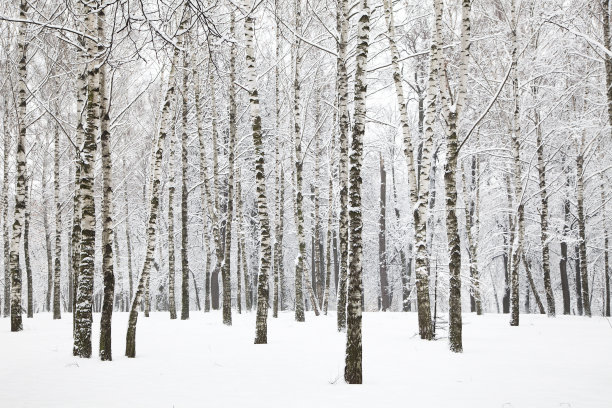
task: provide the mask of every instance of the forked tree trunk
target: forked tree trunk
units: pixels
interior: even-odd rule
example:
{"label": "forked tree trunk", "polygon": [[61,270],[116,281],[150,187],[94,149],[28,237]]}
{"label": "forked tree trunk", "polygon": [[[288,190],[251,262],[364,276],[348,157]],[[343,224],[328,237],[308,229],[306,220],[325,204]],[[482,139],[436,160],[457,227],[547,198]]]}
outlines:
{"label": "forked tree trunk", "polygon": [[[266,195],[265,172],[264,166],[265,160],[265,152],[263,144],[262,125],[260,113],[258,89],[257,84],[257,73],[254,44],[254,20],[253,13],[248,13],[245,18],[244,24],[247,77],[247,85],[249,97],[251,121],[251,127],[254,150],[257,205],[260,227],[260,257],[258,283],[257,311],[255,344],[267,344],[267,321],[269,296],[268,285],[268,276],[270,267],[271,257],[270,229]],[[251,10],[252,6],[251,0],[246,0],[244,4],[246,10]]]}
{"label": "forked tree trunk", "polygon": [[358,18],[357,33],[357,49],[354,94],[354,124],[350,160],[351,165],[350,172],[350,236],[349,277],[347,317],[347,336],[344,378],[348,384],[362,384],[362,271],[363,267],[362,262],[363,251],[362,242],[362,213],[361,188],[362,182],[361,171],[363,156],[363,141],[365,132],[366,112],[366,97],[367,85],[366,72],[369,44],[370,22],[370,11],[367,0],[363,0]]}

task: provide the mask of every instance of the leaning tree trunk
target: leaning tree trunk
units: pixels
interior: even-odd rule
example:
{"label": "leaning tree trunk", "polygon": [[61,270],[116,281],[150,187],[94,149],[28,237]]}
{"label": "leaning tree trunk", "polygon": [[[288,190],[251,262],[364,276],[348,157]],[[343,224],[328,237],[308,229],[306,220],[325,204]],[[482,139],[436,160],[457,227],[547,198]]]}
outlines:
{"label": "leaning tree trunk", "polygon": [[[152,162],[152,171],[150,185],[150,205],[147,225],[146,246],[146,255],[135,296],[132,302],[129,318],[126,339],[126,356],[131,358],[135,357],[136,351],[136,328],[138,316],[138,309],[142,300],[146,286],[150,278],[150,270],[154,255],[157,227],[157,219],[158,215],[161,168],[163,153],[164,142],[169,128],[170,109],[175,101],[175,81],[176,69],[180,49],[183,43],[183,37],[179,36],[176,47],[174,48],[167,88],[161,115],[161,124],[157,143]],[[185,20],[181,21],[178,31],[181,32],[185,24],[187,16],[185,16]]]}
{"label": "leaning tree trunk", "polygon": [[[102,269],[104,289],[100,329],[100,343],[99,353],[102,361],[112,361],[112,316],[114,305],[115,287],[113,243],[114,237],[114,228],[112,216],[113,210],[113,194],[111,148],[110,119],[109,114],[109,101],[106,80],[107,65],[103,63],[100,67],[99,83],[100,91],[100,139],[102,158],[103,190],[101,214],[102,220]],[[105,9],[101,7],[98,16],[98,36],[101,42],[107,42],[104,31],[105,19]],[[99,53],[105,50],[99,45]]]}
{"label": "leaning tree trunk", "polygon": [[340,154],[339,161],[339,190],[340,200],[339,229],[339,250],[340,254],[339,271],[337,290],[337,331],[346,331],[347,278],[348,258],[348,179],[349,131],[350,123],[348,105],[347,45],[348,41],[348,0],[337,0],[336,7],[336,18],[338,37],[337,47],[338,51],[337,62],[337,92],[338,102]]}
{"label": "leaning tree trunk", "polygon": [[[94,58],[97,52],[97,43],[89,37],[86,41],[87,46],[88,64],[87,80],[88,82],[86,127],[81,155],[81,174],[80,183],[82,212],[81,229],[80,266],[79,270],[76,303],[75,331],[73,353],[76,356],[87,358],[91,357],[92,349],[91,339],[92,327],[92,310],[95,249],[95,240],[96,222],[94,196],[94,174],[96,143],[96,134],[99,127],[99,77],[98,60]],[[97,17],[94,11],[90,6],[85,7],[87,33],[91,35],[97,32]]]}
{"label": "leaning tree trunk", "polygon": [[30,225],[31,197],[31,188],[26,181],[25,189],[26,187],[26,204],[24,226],[24,251],[26,271],[27,287],[28,292],[27,301],[27,318],[33,318],[34,309],[33,306],[33,277],[30,259],[29,239]]}
{"label": "leaning tree trunk", "polygon": [[362,215],[361,188],[362,182],[361,171],[363,156],[363,141],[365,132],[366,112],[366,94],[367,88],[366,70],[369,44],[370,20],[370,12],[367,0],[363,0],[357,28],[357,50],[354,95],[354,124],[350,160],[351,165],[350,172],[350,234],[349,279],[347,317],[347,336],[344,378],[348,384],[362,384],[362,271],[363,267],[362,262],[363,251],[362,242]]}
{"label": "leaning tree trunk", "polygon": [[[535,300],[541,315],[545,313],[544,307],[538,292],[537,292],[531,271],[531,267],[530,262],[528,263],[524,254],[521,257],[526,273],[526,274],[531,291],[534,295]],[[529,312],[529,307],[526,307],[528,314]],[[528,302],[525,303],[528,305]]]}
{"label": "leaning tree trunk", "polygon": [[[265,152],[263,144],[262,125],[261,121],[257,83],[257,75],[254,44],[254,19],[251,12],[245,18],[244,24],[247,73],[247,87],[249,96],[253,143],[255,151],[255,171],[257,203],[260,227],[260,257],[258,283],[257,311],[255,344],[267,344],[267,321],[269,296],[268,287],[268,275],[270,267],[271,255],[270,230],[266,196],[265,171],[264,167],[265,159]],[[251,0],[245,0],[245,10],[251,10],[252,6]]]}
{"label": "leaning tree trunk", "polygon": [[182,280],[181,291],[182,297],[181,320],[185,320],[189,318],[189,307],[190,303],[189,288],[189,273],[188,250],[188,200],[187,180],[188,152],[187,147],[189,142],[187,133],[188,119],[188,90],[189,68],[188,48],[187,44],[183,53],[183,61],[182,104],[182,126],[181,149],[181,167],[182,171],[181,186],[181,258]]}
{"label": "leaning tree trunk", "polygon": [[[230,77],[228,95],[229,93],[229,135],[228,158],[228,192],[227,207],[226,211],[227,217],[225,228],[225,253],[222,271],[223,291],[223,304],[222,309],[224,325],[232,325],[231,304],[231,261],[232,227],[234,195],[233,189],[234,185],[234,170],[236,135],[237,130],[236,121],[236,91],[235,87],[236,67],[236,43],[232,42],[230,48]],[[231,37],[235,38],[235,16],[232,8],[230,24]]]}
{"label": "leaning tree trunk", "polygon": [[61,210],[61,205],[59,193],[60,187],[59,174],[60,176],[60,151],[59,132],[56,126],[54,138],[54,198],[56,210],[55,213],[55,249],[53,289],[53,319],[61,319],[61,313],[60,305],[61,291],[60,280],[61,272],[61,237],[62,233]]}

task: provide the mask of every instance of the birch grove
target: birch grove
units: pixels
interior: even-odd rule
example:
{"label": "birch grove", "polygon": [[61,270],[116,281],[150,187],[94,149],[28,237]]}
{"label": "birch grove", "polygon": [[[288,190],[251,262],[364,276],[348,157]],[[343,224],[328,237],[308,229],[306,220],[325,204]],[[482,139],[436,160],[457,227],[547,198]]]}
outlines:
{"label": "birch grove", "polygon": [[74,357],[92,358],[92,342],[99,341],[99,359],[112,362],[112,337],[126,335],[125,356],[135,358],[138,315],[144,311],[147,336],[159,315],[182,327],[198,323],[199,316],[214,316],[231,337],[248,320],[257,352],[282,340],[277,324],[289,315],[294,330],[330,329],[345,342],[343,381],[354,385],[368,381],[366,355],[369,317],[397,313],[406,340],[446,341],[451,352],[471,351],[467,322],[488,322],[483,315],[499,315],[518,333],[530,313],[556,323],[568,316],[610,317],[610,211],[612,168],[612,58],[609,1],[491,0],[363,1],[219,1],[9,0],[0,5],[0,146],[1,312],[12,332],[29,331],[29,324],[47,312],[55,325],[71,324]]}

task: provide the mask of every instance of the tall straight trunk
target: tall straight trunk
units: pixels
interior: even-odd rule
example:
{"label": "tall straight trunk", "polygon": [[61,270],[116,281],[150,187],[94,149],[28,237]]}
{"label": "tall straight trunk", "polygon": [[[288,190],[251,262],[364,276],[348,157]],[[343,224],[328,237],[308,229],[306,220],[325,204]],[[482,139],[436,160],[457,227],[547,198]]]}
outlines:
{"label": "tall straight trunk", "polygon": [[54,143],[54,186],[55,216],[55,248],[53,298],[53,319],[61,319],[61,311],[60,307],[61,291],[60,281],[61,271],[61,238],[62,230],[60,193],[60,167],[60,151],[59,131],[57,127],[55,128]]}
{"label": "tall straight trunk", "polygon": [[[83,116],[88,87],[87,76],[88,68],[86,63],[87,57],[86,53],[77,50],[77,60],[79,72],[77,78],[76,103],[76,115],[77,119],[75,141],[76,145],[74,163],[75,163],[74,184],[73,214],[71,236],[71,259],[70,272],[72,276],[72,289],[71,293],[72,299],[73,327],[73,333],[76,328],[76,303],[78,283],[78,279],[80,268],[81,238],[81,220],[82,216],[81,187],[80,183],[82,162],[81,158],[81,154],[84,135],[84,125]],[[85,37],[79,36],[78,40],[80,45],[85,49]]]}
{"label": "tall straight trunk", "polygon": [[609,262],[609,242],[606,211],[606,199],[605,199],[607,191],[603,173],[600,174],[601,182],[600,190],[601,198],[601,203],[602,219],[604,242],[604,286],[605,284],[604,293],[604,316],[609,317],[610,315],[610,285]]}
{"label": "tall straight trunk", "polygon": [[[234,170],[236,135],[237,131],[236,118],[236,91],[235,87],[236,67],[236,45],[233,41],[230,46],[230,77],[228,93],[229,95],[229,135],[228,158],[228,194],[226,214],[225,252],[222,274],[223,288],[223,323],[226,325],[232,325],[231,306],[231,257],[232,235],[232,227],[234,194],[233,190],[234,184]],[[232,7],[230,26],[231,37],[235,38],[235,15]]]}
{"label": "tall straight trunk", "polygon": [[315,144],[314,151],[314,166],[313,195],[313,206],[314,208],[312,249],[314,257],[312,268],[315,277],[314,286],[316,297],[319,301],[323,299],[324,283],[324,270],[322,267],[321,234],[320,205],[319,195],[320,193],[320,157],[321,153],[320,140],[321,119],[320,110],[320,88],[316,87],[314,93],[315,104],[314,121],[315,129],[314,140]]}
{"label": "tall straight trunk", "polygon": [[[212,61],[212,52],[209,61],[209,75],[208,77],[211,101],[212,121],[212,141],[213,163],[213,174],[212,197],[214,205],[212,209],[213,237],[214,237],[216,260],[211,279],[211,307],[216,310],[219,309],[219,273],[221,269],[224,255],[223,246],[224,241],[223,237],[225,228],[224,229],[223,220],[218,218],[221,212],[219,201],[219,197],[221,193],[219,178],[218,151],[217,111],[216,104],[215,80],[213,75],[214,71],[214,67]],[[221,229],[218,227],[221,223]]]}
{"label": "tall straight trunk", "polygon": [[[26,124],[27,98],[26,94],[27,88],[27,69],[28,47],[26,40],[27,24],[22,22],[19,26],[18,43],[19,61],[17,65],[19,73],[19,81],[17,85],[18,102],[17,115],[17,121],[19,132],[17,140],[17,174],[15,186],[15,216],[13,222],[13,234],[11,238],[11,243],[9,259],[11,271],[11,331],[14,332],[23,330],[23,324],[21,318],[21,269],[19,265],[19,250],[25,213],[26,165],[25,145],[26,141]],[[19,18],[25,21],[28,10],[28,4],[26,0],[21,0],[19,10]]]}
{"label": "tall straight trunk", "polygon": [[477,250],[479,229],[478,222],[478,209],[479,201],[478,196],[479,188],[477,185],[479,162],[476,155],[473,155],[471,162],[471,186],[469,191],[468,188],[464,170],[463,175],[463,186],[465,202],[465,207],[466,233],[468,240],[468,253],[470,265],[470,278],[471,282],[470,289],[470,298],[471,312],[476,312],[478,316],[482,314],[482,306],[480,290],[480,280],[478,267]]}
{"label": "tall straight trunk", "polygon": [[[245,305],[247,311],[251,311],[252,304],[249,295],[250,288],[249,283],[247,263],[247,258],[245,248],[245,243],[243,226],[244,222],[243,213],[243,205],[241,183],[241,176],[240,167],[238,167],[236,181],[236,218],[238,242],[238,251],[240,255],[240,259],[237,263],[237,268],[238,270],[242,269],[242,275],[244,276],[245,284]],[[239,314],[241,311],[242,287],[240,274],[238,275],[237,300]]]}
{"label": "tall straight trunk", "polygon": [[575,288],[576,292],[577,314],[582,316],[584,312],[583,307],[581,276],[581,266],[580,247],[577,243],[574,248],[575,254],[574,258],[575,264],[574,271],[575,269]]}
{"label": "tall straight trunk", "polygon": [[[471,0],[462,0],[461,52],[459,64],[459,73],[458,86],[456,90],[456,100],[452,106],[446,73],[446,67],[442,67],[440,75],[441,100],[442,110],[446,120],[446,163],[444,176],[446,196],[446,221],[449,257],[449,342],[450,350],[458,353],[463,351],[462,342],[461,267],[461,245],[457,214],[457,192],[456,177],[458,157],[458,132],[457,128],[464,105],[467,89],[467,80],[469,57],[470,26]],[[436,15],[437,35],[441,39],[442,21],[442,16]],[[435,8],[442,14],[442,3]],[[440,4],[441,0],[437,0]]]}
{"label": "tall straight trunk", "polygon": [[[94,173],[97,132],[99,128],[99,77],[98,60],[94,58],[97,52],[98,43],[89,37],[86,41],[88,58],[87,77],[88,82],[86,127],[81,155],[81,174],[80,183],[82,212],[81,223],[81,233],[80,266],[79,270],[76,303],[75,331],[73,353],[77,357],[87,358],[91,357],[92,349],[91,339],[92,325],[92,313],[95,249],[95,240],[96,222],[94,196]],[[86,17],[86,31],[91,35],[95,35],[97,31],[97,16],[95,10],[88,4],[84,10]]]}
{"label": "tall straight trunk", "polygon": [[[260,226],[260,255],[258,283],[257,311],[255,344],[267,344],[267,321],[269,296],[268,285],[268,277],[271,259],[270,227],[266,197],[265,171],[264,167],[265,159],[265,152],[263,144],[262,125],[261,121],[257,83],[257,71],[254,44],[254,17],[250,12],[245,18],[244,26],[247,75],[247,85],[249,97],[253,144],[254,148],[257,203],[257,208]],[[246,0],[244,4],[246,10],[251,10],[252,6],[251,0]]]}
{"label": "tall straight trunk", "polygon": [[27,299],[27,318],[33,318],[34,309],[33,300],[33,277],[30,258],[29,238],[30,228],[31,197],[31,188],[26,181],[25,189],[26,187],[26,204],[24,224],[24,251],[26,271],[27,287],[28,292]]}
{"label": "tall straight trunk", "polygon": [[350,123],[348,107],[348,89],[347,56],[348,32],[349,28],[347,0],[336,0],[336,21],[338,36],[337,47],[338,51],[337,62],[337,87],[339,126],[339,186],[340,206],[338,239],[339,243],[339,273],[337,285],[337,331],[346,331],[347,282],[348,256],[348,177],[349,133]]}
{"label": "tall straight trunk", "polygon": [[349,212],[350,226],[349,284],[347,296],[348,305],[347,310],[347,335],[344,380],[350,384],[362,384],[362,271],[363,267],[362,260],[363,253],[362,238],[363,223],[362,218],[362,204],[361,195],[362,185],[361,170],[363,158],[363,141],[365,132],[366,114],[366,100],[367,84],[366,72],[369,44],[370,22],[370,11],[367,0],[362,0],[357,29],[357,48],[354,93],[354,123],[351,147],[350,162],[350,208]]}
{"label": "tall straight trunk", "polygon": [[[51,228],[48,213],[46,206],[43,210],[43,221],[45,240],[45,248],[47,268],[47,280],[46,303],[46,311],[52,311],[53,287],[53,281],[54,273],[53,264]],[[45,197],[47,190],[47,163],[46,152],[43,152],[42,186],[43,194],[43,198]]]}
{"label": "tall straight trunk", "polygon": [[[281,149],[280,124],[280,113],[281,109],[280,98],[280,76],[281,40],[280,36],[281,35],[279,14],[275,15],[275,58],[276,62],[275,69],[275,200],[275,213],[276,217],[275,224],[274,255],[274,268],[273,266],[274,277],[273,317],[278,318],[279,303],[282,303],[282,283],[280,277],[283,268],[282,239],[283,241],[282,221],[283,202],[281,200],[281,184],[283,181],[281,178],[281,160],[280,153]],[[278,0],[275,0],[275,10],[278,10]]]}
{"label": "tall straight trunk", "polygon": [[[300,46],[301,40],[297,33],[294,39],[294,67],[293,90],[293,114],[294,127],[293,125],[294,152],[295,166],[294,164],[295,182],[295,192],[294,196],[295,202],[295,223],[297,231],[298,251],[298,257],[295,268],[295,320],[299,322],[305,322],[304,308],[303,287],[303,280],[309,280],[308,275],[304,276],[305,265],[306,261],[306,246],[304,230],[303,197],[303,166],[304,158],[302,152],[301,135],[300,102],[300,73],[301,63]],[[299,33],[301,29],[301,0],[295,0],[295,32]]]}
{"label": "tall straight trunk", "polygon": [[188,148],[188,136],[187,132],[188,120],[188,90],[189,70],[188,41],[185,41],[186,45],[183,54],[182,101],[182,126],[181,149],[181,167],[182,171],[181,184],[181,260],[182,280],[181,291],[182,297],[181,320],[185,320],[189,318],[189,307],[190,303],[189,288],[189,272],[188,249],[188,191],[187,186]]}
{"label": "tall straight trunk", "polygon": [[[175,83],[176,67],[178,63],[180,49],[184,43],[182,34],[177,41],[177,45],[174,49],[168,81],[168,87],[165,96],[161,116],[161,124],[157,144],[152,161],[152,168],[150,184],[150,206],[147,224],[146,247],[146,253],[142,271],[140,276],[137,290],[133,299],[129,317],[126,339],[126,351],[125,353],[127,357],[134,358],[136,353],[136,328],[138,316],[138,309],[143,297],[146,285],[150,278],[150,270],[154,255],[157,227],[157,219],[158,215],[161,168],[163,153],[164,142],[169,128],[170,110],[175,101]],[[188,17],[187,12],[184,18],[180,23],[178,31],[182,31]]]}
{"label": "tall straight trunk", "polygon": [[[111,346],[112,332],[112,316],[114,305],[115,287],[113,243],[114,229],[112,216],[113,210],[113,195],[111,147],[110,120],[109,113],[109,101],[106,82],[107,65],[103,63],[100,67],[99,83],[100,91],[100,124],[103,184],[102,211],[102,269],[104,288],[101,319],[100,346],[99,353],[102,361],[112,361],[112,350]],[[98,34],[99,39],[98,51],[101,55],[104,51],[103,42],[106,42],[104,27],[106,21],[104,8],[100,8],[98,15]]]}
{"label": "tall straight trunk", "polygon": [[534,113],[534,120],[537,124],[536,129],[536,138],[538,161],[538,168],[541,210],[540,211],[541,237],[542,255],[542,266],[544,278],[544,285],[546,296],[548,316],[555,317],[555,300],[550,275],[550,259],[548,239],[548,198],[546,186],[546,167],[544,161],[544,146],[542,136],[542,130],[540,124],[540,118],[539,111],[536,109]]}
{"label": "tall straight trunk", "polygon": [[328,170],[329,175],[328,190],[328,216],[326,242],[326,269],[325,286],[323,300],[323,314],[327,315],[331,285],[332,258],[333,236],[334,204],[333,200],[334,192],[334,185],[333,181],[337,178],[337,174],[334,170],[333,165],[336,149],[336,141],[333,131],[331,137],[331,145],[328,156],[329,169]]}
{"label": "tall straight trunk", "polygon": [[[440,24],[435,22],[430,49],[430,62],[427,93],[425,102],[426,106],[424,117],[425,126],[421,151],[421,160],[418,175],[419,179],[418,196],[414,211],[415,244],[416,250],[415,263],[419,332],[422,339],[431,340],[434,336],[432,323],[429,290],[427,236],[427,204],[429,200],[429,189],[434,129],[433,130],[436,114],[436,98],[440,67],[440,46],[441,40],[439,31],[435,27]],[[434,14],[436,19],[442,19],[442,11],[435,8],[441,8],[442,4],[436,0],[434,4]]]}
{"label": "tall straight trunk", "polygon": [[386,174],[385,165],[382,153],[379,153],[380,181],[380,193],[379,206],[380,208],[378,224],[378,243],[379,271],[381,294],[381,301],[382,311],[386,311],[391,307],[390,290],[387,272],[386,236]]}
{"label": "tall straight trunk", "polygon": [[577,200],[578,225],[579,239],[580,271],[582,298],[584,313],[587,317],[591,317],[591,312],[588,279],[588,264],[586,246],[586,219],[584,209],[584,171],[585,139],[585,132],[583,129],[576,162],[576,178]]}
{"label": "tall straight trunk", "polygon": [[168,171],[169,175],[168,198],[168,225],[167,229],[168,235],[168,272],[169,304],[170,319],[177,319],[175,289],[175,274],[176,270],[175,263],[174,220],[174,207],[175,185],[175,170],[174,165],[175,155],[174,142],[172,132],[168,134],[169,140],[169,152]]}
{"label": "tall straight trunk", "polygon": [[2,192],[3,190],[2,205],[3,237],[4,281],[4,301],[3,316],[8,317],[10,310],[10,264],[9,260],[10,256],[9,227],[8,208],[9,210],[9,187],[8,183],[9,175],[9,156],[11,140],[11,135],[7,128],[8,116],[8,110],[5,102],[4,111],[5,109],[4,142],[3,173]]}
{"label": "tall straight trunk", "polygon": [[519,274],[520,258],[522,254],[525,229],[524,220],[524,210],[522,180],[520,153],[520,118],[518,72],[517,68],[519,54],[518,56],[517,33],[518,27],[515,4],[517,0],[512,0],[511,7],[511,21],[512,61],[512,84],[514,107],[512,122],[512,150],[514,165],[514,175],[515,195],[517,203],[516,218],[516,242],[513,246],[511,276],[511,293],[510,297],[511,303],[511,317],[510,326],[519,326]]}
{"label": "tall straight trunk", "polygon": [[[197,131],[200,150],[200,175],[203,185],[200,189],[200,203],[202,211],[202,219],[207,220],[205,210],[210,218],[210,222],[215,249],[219,246],[219,241],[216,206],[216,184],[213,185],[213,194],[215,194],[215,198],[212,197],[208,179],[208,172],[206,154],[206,144],[202,127],[204,120],[200,94],[201,94],[201,84],[199,64],[196,62],[197,54],[195,51],[192,55],[193,59],[192,64],[194,88],[194,97],[195,101]],[[204,311],[209,313],[211,305],[211,274],[210,269],[207,265],[205,273],[205,279],[206,285],[205,290]],[[206,251],[206,264],[210,265],[212,256],[212,252],[209,245],[205,243]],[[216,133],[216,119],[213,115],[213,138]],[[213,183],[216,183],[215,178]]]}
{"label": "tall straight trunk", "polygon": [[506,314],[510,313],[510,275],[512,267],[512,261],[513,247],[515,232],[512,211],[513,207],[512,184],[510,176],[510,172],[507,172],[505,178],[506,192],[508,205],[507,218],[507,229],[504,230],[504,243],[505,247],[504,256],[504,293],[502,301],[503,305],[503,313]]}
{"label": "tall straight trunk", "polygon": [[[132,255],[131,240],[130,217],[129,203],[128,201],[127,182],[124,189],[124,198],[126,213],[126,222],[125,226],[126,230],[126,245],[128,273],[129,293],[128,303],[132,301],[133,297],[133,279],[134,281],[132,266]],[[124,170],[125,168],[125,161],[124,163]]]}
{"label": "tall straight trunk", "polygon": [[[403,248],[399,247],[396,251],[400,259],[400,272],[402,287],[402,311],[406,312],[411,311],[410,295],[411,289],[410,290],[411,267],[412,259],[407,260]],[[396,187],[395,166],[393,162],[391,167],[392,173],[392,182],[394,205],[394,211],[396,220],[396,224],[399,229],[401,226],[401,217]],[[409,243],[409,249],[412,246]],[[412,252],[411,249],[408,251]]]}

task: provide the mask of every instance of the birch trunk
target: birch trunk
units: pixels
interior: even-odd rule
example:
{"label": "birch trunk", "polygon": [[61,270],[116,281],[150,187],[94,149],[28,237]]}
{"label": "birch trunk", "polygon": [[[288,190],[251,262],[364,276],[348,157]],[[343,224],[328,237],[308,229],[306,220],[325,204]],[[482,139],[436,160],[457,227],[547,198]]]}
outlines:
{"label": "birch trunk", "polygon": [[30,258],[29,238],[30,228],[31,197],[31,186],[30,188],[27,181],[25,185],[26,191],[26,203],[24,225],[24,251],[26,271],[27,287],[28,292],[27,301],[27,318],[33,318],[34,309],[33,298],[33,277]]}
{"label": "birch trunk", "polygon": [[[236,71],[236,45],[233,41],[230,46],[230,64],[229,99],[229,135],[228,158],[228,188],[227,213],[225,240],[225,254],[222,272],[223,288],[223,324],[232,326],[231,305],[231,278],[230,280],[231,264],[232,226],[234,195],[233,189],[234,185],[234,170],[236,135],[237,131],[236,118],[236,91],[235,87]],[[230,30],[232,38],[235,38],[235,16],[233,8],[232,10],[230,24]]]}
{"label": "birch trunk", "polygon": [[[25,151],[26,135],[27,89],[27,49],[26,34],[27,26],[25,22],[19,26],[18,37],[18,49],[19,59],[18,66],[19,78],[17,90],[18,94],[18,107],[17,112],[19,133],[18,137],[16,162],[17,166],[16,191],[13,227],[10,248],[10,258],[11,280],[10,292],[11,306],[11,332],[23,331],[21,301],[22,293],[21,271],[19,265],[19,251],[22,234],[22,227],[24,222],[26,179],[26,160]],[[20,0],[20,19],[25,20],[29,6],[26,0]]]}
{"label": "birch trunk", "polygon": [[[295,164],[294,168],[295,178],[295,222],[297,231],[298,251],[298,258],[296,262],[295,273],[295,320],[299,322],[305,322],[303,291],[303,280],[308,281],[308,276],[304,277],[304,272],[306,259],[306,246],[304,230],[303,199],[303,176],[302,172],[304,159],[302,155],[301,137],[300,100],[300,69],[301,65],[300,46],[300,37],[296,34],[294,40],[294,67],[293,90],[293,108],[294,134],[293,132]],[[295,0],[295,30],[297,34],[301,29],[301,0]]]}
{"label": "birch trunk", "polygon": [[604,302],[604,316],[609,317],[610,315],[610,285],[609,262],[609,242],[606,211],[606,195],[607,191],[604,179],[603,173],[600,174],[601,182],[600,190],[601,194],[602,220],[604,241],[604,283],[605,287]]}
{"label": "birch trunk", "polygon": [[183,55],[182,100],[182,126],[181,149],[181,167],[182,171],[181,184],[181,262],[182,280],[181,291],[182,297],[181,320],[185,320],[189,318],[190,305],[189,286],[188,236],[188,197],[187,180],[188,152],[187,148],[188,142],[187,128],[188,124],[188,85],[189,73],[188,38],[184,40],[185,48]]}
{"label": "birch trunk", "polygon": [[429,197],[430,170],[431,166],[434,129],[433,130],[436,114],[436,104],[437,84],[439,76],[440,45],[441,41],[439,30],[435,27],[441,25],[442,11],[442,3],[437,0],[434,3],[434,18],[441,21],[435,23],[430,48],[430,62],[427,93],[425,102],[426,106],[424,121],[425,125],[421,153],[421,160],[419,170],[419,182],[417,201],[414,211],[415,245],[416,249],[415,264],[415,271],[417,294],[417,305],[420,337],[430,341],[434,336],[432,323],[429,290],[427,236],[427,204]]}
{"label": "birch trunk", "polygon": [[540,125],[540,119],[539,110],[534,111],[534,120],[536,124],[536,138],[538,162],[538,170],[541,208],[540,213],[541,232],[542,260],[542,266],[544,278],[544,284],[547,304],[548,316],[555,317],[555,301],[550,276],[550,254],[548,240],[548,196],[546,186],[546,167],[544,161],[544,146],[542,138],[542,130]]}
{"label": "birch trunk", "polygon": [[[47,268],[47,285],[45,310],[52,312],[53,287],[53,281],[54,273],[53,264],[51,228],[48,213],[46,206],[43,210],[43,222],[45,238],[45,248]],[[42,187],[43,199],[46,199],[47,185],[47,161],[46,152],[43,152]]]}
{"label": "birch trunk", "polygon": [[[151,185],[150,194],[150,206],[147,224],[146,247],[146,255],[135,296],[132,302],[129,318],[126,339],[126,356],[134,359],[136,352],[136,327],[138,315],[138,309],[143,297],[146,285],[150,278],[150,270],[154,252],[156,239],[161,167],[164,143],[169,127],[168,123],[170,116],[170,110],[175,101],[175,82],[176,68],[178,61],[179,53],[183,43],[183,36],[180,35],[174,48],[167,88],[161,115],[161,124],[157,144],[152,161]],[[178,30],[180,33],[186,23],[187,15],[179,26]]]}
{"label": "birch trunk", "polygon": [[174,218],[175,175],[175,169],[173,164],[175,159],[175,153],[173,136],[172,131],[168,134],[169,140],[169,155],[168,170],[169,176],[168,199],[168,255],[169,305],[170,319],[177,319],[175,289],[175,273],[176,269],[175,265]]}
{"label": "birch trunk", "polygon": [[9,185],[8,181],[9,175],[9,156],[11,140],[11,135],[7,128],[6,124],[8,121],[8,112],[5,102],[4,110],[5,108],[4,143],[3,172],[3,182],[2,186],[3,196],[2,208],[3,232],[4,286],[4,303],[3,316],[8,317],[10,310],[10,264],[9,260],[10,256],[9,225],[8,211],[9,207]]}
{"label": "birch trunk", "polygon": [[337,295],[337,331],[346,331],[347,284],[348,254],[348,185],[349,127],[348,92],[347,57],[348,29],[348,7],[347,0],[337,0],[336,7],[336,20],[339,37],[337,45],[338,52],[337,63],[337,82],[340,150],[339,167],[340,210],[339,219],[339,249],[340,253],[339,272]]}
{"label": "birch trunk", "polygon": [[362,384],[362,271],[363,267],[362,262],[363,251],[362,242],[362,230],[361,171],[363,156],[363,141],[365,132],[366,116],[366,96],[367,86],[366,72],[369,44],[370,22],[370,11],[367,0],[363,0],[358,18],[357,33],[357,47],[354,98],[354,125],[352,139],[350,161],[350,206],[349,210],[350,226],[350,234],[349,279],[347,317],[347,336],[344,378],[348,384]]}
{"label": "birch trunk", "polygon": [[[280,176],[281,168],[280,152],[281,148],[280,127],[280,109],[281,111],[280,98],[280,54],[281,43],[280,34],[280,20],[278,14],[275,15],[275,58],[276,62],[275,69],[275,165],[275,194],[276,202],[275,213],[276,217],[275,224],[274,255],[274,285],[273,318],[278,318],[279,302],[282,302],[282,294],[278,293],[282,290],[282,285],[280,282],[280,274],[283,267],[282,246],[282,232],[281,228],[282,222],[282,217],[281,213],[283,205],[280,198],[281,183],[282,181]],[[278,0],[274,1],[275,10],[279,10]]]}
{"label": "birch trunk", "polygon": [[516,219],[515,225],[517,230],[512,249],[512,263],[510,281],[511,320],[509,325],[514,326],[519,326],[519,269],[520,261],[523,249],[524,232],[525,228],[524,223],[524,210],[522,180],[521,164],[520,157],[520,117],[518,71],[517,67],[518,63],[518,56],[517,35],[518,25],[517,21],[515,0],[511,1],[511,31],[512,53],[512,87],[514,107],[512,122],[512,128],[511,141],[514,164],[514,174],[515,196],[517,200]]}
{"label": "birch trunk", "polygon": [[268,276],[270,267],[271,255],[270,230],[266,196],[265,173],[264,165],[265,161],[265,153],[264,149],[257,83],[257,73],[254,44],[254,20],[251,0],[245,0],[245,8],[248,12],[244,23],[247,73],[247,84],[249,97],[253,144],[255,151],[255,170],[257,205],[260,227],[260,257],[258,283],[257,311],[255,344],[267,344],[267,321],[269,296],[268,289]]}
{"label": "birch trunk", "polygon": [[55,245],[53,298],[53,319],[61,319],[61,311],[60,307],[61,289],[60,283],[61,269],[61,236],[62,230],[60,193],[60,184],[59,179],[60,175],[60,171],[59,167],[60,163],[60,149],[59,132],[56,126],[55,130],[54,141],[54,188],[55,214]]}
{"label": "birch trunk", "polygon": [[380,206],[378,225],[378,241],[379,271],[381,294],[381,303],[382,311],[387,311],[391,305],[390,291],[387,273],[386,235],[386,173],[384,161],[382,153],[379,153],[380,183],[380,198],[379,200]]}
{"label": "birch trunk", "polygon": [[[76,303],[75,332],[73,355],[84,358],[91,358],[92,348],[91,340],[92,324],[92,312],[95,248],[95,240],[96,222],[94,196],[94,174],[96,143],[96,135],[99,128],[99,73],[98,60],[94,57],[97,52],[97,42],[88,37],[86,41],[88,58],[87,77],[88,84],[86,129],[84,135],[84,141],[81,153],[81,174],[80,183],[82,212],[81,223],[81,236],[80,259]],[[86,17],[86,30],[89,35],[96,35],[97,29],[97,16],[95,10],[88,4],[84,10]]]}
{"label": "birch trunk", "polygon": [[585,132],[583,129],[576,162],[576,178],[578,225],[579,239],[580,270],[581,291],[584,314],[588,317],[591,317],[591,310],[589,293],[588,274],[588,264],[586,246],[586,220],[584,208],[584,161],[586,140],[585,139]]}
{"label": "birch trunk", "polygon": [[[115,285],[113,243],[114,237],[113,214],[113,193],[110,125],[109,108],[109,100],[106,81],[107,65],[103,62],[100,67],[99,83],[100,91],[100,124],[103,183],[102,212],[102,267],[104,290],[101,319],[100,344],[99,354],[102,361],[112,361],[112,315],[114,307]],[[104,27],[106,23],[105,10],[103,6],[98,13],[98,35],[99,39],[98,52],[103,54],[106,40]]]}

